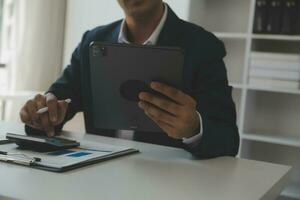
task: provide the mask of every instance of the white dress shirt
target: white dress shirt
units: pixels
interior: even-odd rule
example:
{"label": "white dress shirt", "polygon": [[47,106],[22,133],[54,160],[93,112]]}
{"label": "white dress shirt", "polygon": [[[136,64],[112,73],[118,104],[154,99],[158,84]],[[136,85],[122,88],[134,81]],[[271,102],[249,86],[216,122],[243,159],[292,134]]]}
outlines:
{"label": "white dress shirt", "polygon": [[[163,16],[160,21],[156,28],[149,38],[142,44],[145,45],[155,45],[157,42],[160,34],[164,26],[167,19],[168,12],[168,8],[166,5],[165,7]],[[199,112],[197,111],[198,116],[199,114],[200,124],[200,133],[190,138],[183,138],[183,143],[188,144],[186,145],[191,145],[195,144],[199,142],[203,133],[203,129],[202,118]],[[130,43],[127,38],[127,27],[125,19],[122,22],[118,39],[119,44],[120,43],[124,43],[128,44]],[[121,131],[117,134],[121,138],[128,139],[132,139],[133,135],[133,132],[127,131]]]}

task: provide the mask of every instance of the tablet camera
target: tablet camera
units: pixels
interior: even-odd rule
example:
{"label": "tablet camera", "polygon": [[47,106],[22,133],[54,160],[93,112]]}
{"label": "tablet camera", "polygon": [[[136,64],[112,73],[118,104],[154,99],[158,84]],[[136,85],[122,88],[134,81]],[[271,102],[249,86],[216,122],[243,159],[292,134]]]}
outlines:
{"label": "tablet camera", "polygon": [[107,51],[106,47],[100,46],[93,46],[92,53],[93,53],[93,57],[99,57],[97,56],[102,57],[108,56],[107,55]]}

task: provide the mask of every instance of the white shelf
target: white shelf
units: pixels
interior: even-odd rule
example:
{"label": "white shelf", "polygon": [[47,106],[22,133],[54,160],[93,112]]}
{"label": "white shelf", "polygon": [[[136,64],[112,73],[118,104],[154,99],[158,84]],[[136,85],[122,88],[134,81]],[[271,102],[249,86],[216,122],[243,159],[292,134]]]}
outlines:
{"label": "white shelf", "polygon": [[300,41],[300,36],[298,35],[281,35],[265,34],[253,34],[252,37],[252,39],[258,39],[271,40],[275,40],[292,41]]}
{"label": "white shelf", "polygon": [[296,94],[300,94],[300,89],[293,89],[279,88],[275,88],[262,86],[248,85],[245,87],[250,90],[262,91],[278,93]]}
{"label": "white shelf", "polygon": [[214,33],[218,38],[223,39],[247,39],[248,35],[245,33],[233,33],[227,32],[229,33],[225,32],[214,32]]}
{"label": "white shelf", "polygon": [[291,184],[289,185],[285,188],[281,194],[281,196],[287,197],[289,198],[300,199],[300,184]]}
{"label": "white shelf", "polygon": [[233,87],[235,89],[242,89],[246,87],[242,84],[238,83],[234,83],[230,82],[229,85]]}
{"label": "white shelf", "polygon": [[273,144],[284,145],[294,147],[300,147],[300,135],[299,137],[293,136],[283,136],[267,134],[257,133],[254,134],[250,133],[244,133],[240,135],[242,139],[254,141],[261,142],[269,143]]}

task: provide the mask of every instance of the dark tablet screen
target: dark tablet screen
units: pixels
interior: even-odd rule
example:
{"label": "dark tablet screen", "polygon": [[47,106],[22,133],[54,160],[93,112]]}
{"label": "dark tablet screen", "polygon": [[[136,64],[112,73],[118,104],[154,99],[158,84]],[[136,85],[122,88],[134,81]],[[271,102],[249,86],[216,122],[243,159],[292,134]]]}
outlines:
{"label": "dark tablet screen", "polygon": [[153,91],[149,86],[152,81],[157,81],[162,82],[179,89],[182,89],[182,84],[184,57],[183,51],[179,48],[175,48],[151,46],[145,46],[121,44],[93,43],[90,45],[90,66],[93,106],[93,123],[96,129],[123,130],[131,130],[147,132],[163,132],[152,120],[150,120],[138,106],[138,94],[142,91],[158,94]]}

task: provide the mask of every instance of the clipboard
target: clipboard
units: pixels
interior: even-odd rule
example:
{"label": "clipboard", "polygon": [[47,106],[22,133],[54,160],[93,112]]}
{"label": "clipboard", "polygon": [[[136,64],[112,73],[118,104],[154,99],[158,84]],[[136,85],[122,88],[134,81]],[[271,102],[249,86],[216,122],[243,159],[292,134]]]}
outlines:
{"label": "clipboard", "polygon": [[36,165],[30,166],[33,168],[54,172],[58,172],[60,173],[69,171],[87,166],[95,164],[106,161],[120,157],[132,154],[139,153],[139,151],[135,149],[128,149],[126,150],[114,153],[94,159],[93,159],[76,164],[58,168],[54,167],[38,165]]}
{"label": "clipboard", "polygon": [[[48,171],[61,173],[91,165],[109,160],[120,157],[140,152],[139,150],[131,148],[124,147],[120,147],[99,143],[94,143],[91,145],[85,145],[81,147],[67,150],[60,150],[52,152],[34,152],[27,150],[19,150],[15,144],[8,144],[0,146],[0,162],[4,162],[12,164],[15,164],[32,168],[37,169]],[[86,158],[83,157],[86,156]],[[75,159],[78,158],[78,160]],[[66,160],[66,162],[63,161]]]}

